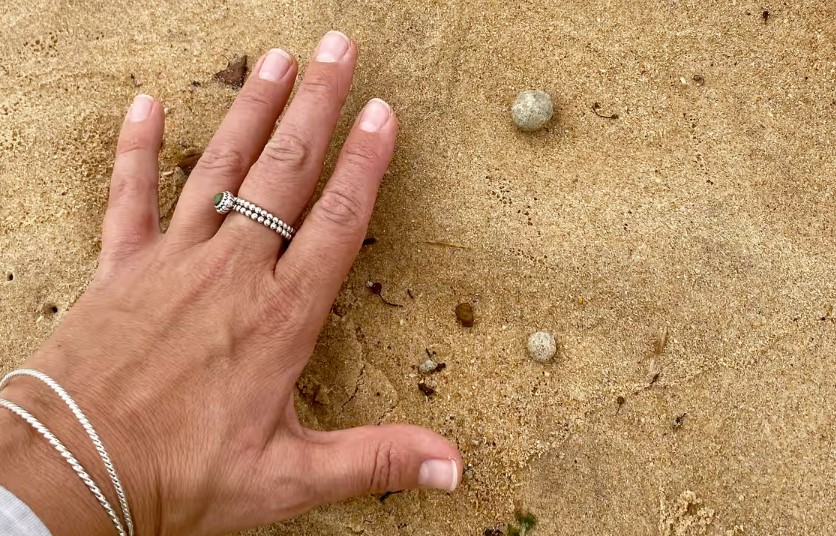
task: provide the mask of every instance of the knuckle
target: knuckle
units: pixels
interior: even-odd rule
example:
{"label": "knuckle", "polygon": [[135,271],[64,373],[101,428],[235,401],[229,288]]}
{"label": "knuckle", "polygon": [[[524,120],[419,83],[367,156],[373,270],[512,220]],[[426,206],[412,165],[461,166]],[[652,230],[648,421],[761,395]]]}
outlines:
{"label": "knuckle", "polygon": [[283,132],[275,134],[277,135],[266,145],[261,155],[269,165],[279,167],[286,173],[300,172],[306,169],[311,159],[311,149],[309,145],[302,137],[292,133]]}
{"label": "knuckle", "polygon": [[343,157],[349,169],[357,169],[364,170],[372,167],[379,158],[377,151],[370,143],[354,143],[345,146],[343,150]]}
{"label": "knuckle", "polygon": [[381,443],[376,446],[373,454],[374,459],[369,484],[369,491],[376,492],[397,488],[401,479],[400,471],[401,463],[401,456],[396,446],[392,443],[387,441]]}
{"label": "knuckle", "polygon": [[272,101],[266,91],[261,91],[254,87],[249,87],[240,93],[236,99],[235,106],[244,109],[251,110],[256,113],[258,113],[264,108],[268,108],[272,106]]}
{"label": "knuckle", "polygon": [[134,201],[138,198],[143,200],[151,189],[151,185],[156,186],[156,180],[150,180],[146,177],[136,173],[128,171],[120,171],[114,173],[111,181],[109,198],[111,203],[119,203],[124,200],[130,201]]}
{"label": "knuckle", "polygon": [[140,251],[144,246],[146,239],[146,235],[142,233],[131,232],[115,235],[109,234],[103,241],[103,246],[99,256],[99,260],[100,264],[107,263],[120,264]]}
{"label": "knuckle", "polygon": [[325,191],[315,206],[320,216],[326,220],[342,227],[355,228],[359,227],[363,224],[364,214],[364,210],[362,205],[353,193],[334,188]]}
{"label": "knuckle", "polygon": [[135,134],[125,135],[120,137],[117,143],[117,155],[121,155],[132,152],[149,148],[150,144],[148,137],[138,133],[133,133]]}
{"label": "knuckle", "polygon": [[335,95],[340,94],[339,74],[336,70],[319,68],[313,71],[309,71],[303,80],[300,92],[304,98],[310,97],[317,100],[328,99],[332,99]]}
{"label": "knuckle", "polygon": [[250,162],[246,155],[238,148],[234,146],[225,144],[219,145],[215,143],[209,145],[206,150],[202,155],[197,166],[205,171],[217,173],[226,176],[243,177],[249,169]]}

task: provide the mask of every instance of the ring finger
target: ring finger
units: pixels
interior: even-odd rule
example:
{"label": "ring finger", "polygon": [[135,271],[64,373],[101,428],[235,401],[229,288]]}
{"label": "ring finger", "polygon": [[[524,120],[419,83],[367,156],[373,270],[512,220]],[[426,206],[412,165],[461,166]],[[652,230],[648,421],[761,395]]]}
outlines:
{"label": "ring finger", "polygon": [[[289,106],[274,135],[250,170],[240,189],[239,196],[261,207],[291,225],[298,219],[310,199],[319,178],[330,141],[351,84],[357,53],[355,45],[342,33],[333,30],[323,37],[303,78],[296,96]],[[252,255],[274,263],[282,240],[279,234],[263,226],[253,226],[253,222],[234,213],[229,216],[218,234],[234,238],[239,245],[252,245]]]}
{"label": "ring finger", "polygon": [[280,49],[272,49],[257,63],[252,76],[248,79],[216,133],[213,137],[183,190],[166,237],[168,241],[174,248],[187,247],[208,239],[216,234],[223,218],[211,208],[212,197],[220,191],[237,189],[269,138],[293,88],[297,70],[295,61],[289,54]]}

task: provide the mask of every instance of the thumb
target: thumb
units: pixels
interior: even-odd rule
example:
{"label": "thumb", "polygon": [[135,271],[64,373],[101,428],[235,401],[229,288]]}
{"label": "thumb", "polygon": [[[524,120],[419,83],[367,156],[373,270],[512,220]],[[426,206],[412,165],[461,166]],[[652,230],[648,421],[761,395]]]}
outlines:
{"label": "thumb", "polygon": [[434,488],[452,492],[461,480],[462,461],[457,449],[448,441],[439,435],[427,429],[409,425],[377,425],[330,432],[308,431],[312,473],[310,479],[318,498],[323,503],[336,501],[366,493],[421,488]]}

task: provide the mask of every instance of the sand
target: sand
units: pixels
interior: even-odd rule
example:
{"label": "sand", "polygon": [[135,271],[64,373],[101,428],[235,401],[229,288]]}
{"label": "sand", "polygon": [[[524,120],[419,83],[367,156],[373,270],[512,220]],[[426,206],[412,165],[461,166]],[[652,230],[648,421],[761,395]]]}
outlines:
{"label": "sand", "polygon": [[[403,130],[368,234],[378,241],[361,252],[298,393],[300,411],[311,426],[333,428],[372,422],[408,421],[433,427],[459,445],[470,471],[457,493],[415,492],[357,498],[257,532],[275,535],[476,535],[509,522],[518,506],[538,515],[540,535],[836,534],[836,312],[836,5],[826,0],[795,2],[633,0],[492,2],[487,0],[356,2],[272,1],[1,1],[0,20],[5,38],[0,46],[0,219],[0,336],[4,371],[18,363],[50,333],[87,285],[95,269],[111,161],[121,117],[135,92],[151,92],[168,106],[161,192],[167,218],[185,177],[173,168],[184,150],[203,148],[236,93],[211,79],[237,53],[256,57],[269,47],[284,46],[304,63],[320,34],[334,27],[353,35],[361,51],[357,77],[337,139],[368,97],[382,96],[396,107]],[[543,89],[554,96],[557,118],[546,132],[522,134],[512,124],[508,106],[522,89]],[[526,357],[526,336],[539,329],[555,331],[561,348],[556,362],[543,366]],[[428,399],[419,389],[416,370],[430,349],[447,368],[431,377],[437,393]],[[471,301],[477,320],[470,330],[457,324],[454,307]],[[389,307],[366,289],[369,280],[382,283],[384,297],[404,307]]]}

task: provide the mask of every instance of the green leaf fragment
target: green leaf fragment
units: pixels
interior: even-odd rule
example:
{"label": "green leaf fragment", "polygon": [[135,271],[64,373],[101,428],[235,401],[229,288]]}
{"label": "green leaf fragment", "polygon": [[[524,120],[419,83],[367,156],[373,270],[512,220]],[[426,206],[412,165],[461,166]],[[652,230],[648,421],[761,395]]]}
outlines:
{"label": "green leaf fragment", "polygon": [[537,524],[537,519],[535,515],[529,512],[516,512],[516,518],[521,527],[524,532],[533,528]]}

